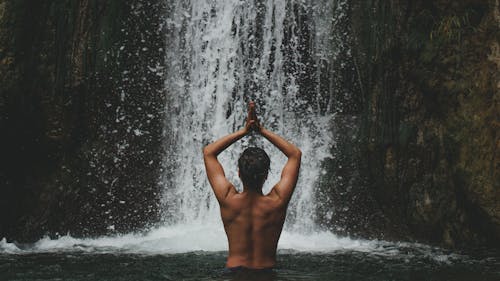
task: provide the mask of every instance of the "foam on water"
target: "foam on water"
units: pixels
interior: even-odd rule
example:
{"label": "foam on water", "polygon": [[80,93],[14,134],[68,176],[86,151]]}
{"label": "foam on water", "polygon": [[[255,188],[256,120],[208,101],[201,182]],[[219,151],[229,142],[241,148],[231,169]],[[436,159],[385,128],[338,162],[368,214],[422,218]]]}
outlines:
{"label": "foam on water", "polygon": [[[75,238],[70,235],[63,236],[56,239],[44,238],[33,244],[21,244],[9,243],[4,239],[0,241],[0,253],[18,254],[29,253],[69,252],[80,251],[95,253],[123,253],[146,254],[171,254],[201,251],[215,252],[222,251],[227,251],[228,245],[222,225],[183,224],[166,227],[160,227],[143,234],[131,234],[102,237],[94,239]],[[291,250],[295,252],[331,252],[339,250],[349,250],[365,252],[370,251],[375,251],[381,247],[380,242],[364,240],[355,240],[348,238],[341,238],[329,232],[318,232],[308,235],[286,232],[282,233],[278,248],[282,250]]]}
{"label": "foam on water", "polygon": [[[0,241],[0,255],[49,254],[79,253],[98,254],[127,254],[150,255],[168,255],[194,252],[205,253],[226,252],[228,248],[227,241],[221,224],[180,224],[166,227],[159,227],[142,234],[130,234],[102,237],[93,239],[89,238],[75,238],[70,235],[63,236],[56,239],[44,238],[32,244],[19,244],[7,242],[5,238]],[[346,237],[340,237],[328,231],[320,231],[308,234],[302,234],[297,232],[283,231],[278,246],[278,253],[298,255],[302,254],[329,255],[342,254],[352,252],[362,253],[374,257],[401,260],[407,263],[412,260],[425,259],[441,264],[451,264],[458,261],[465,261],[471,258],[464,255],[458,254],[438,248],[416,243],[398,242],[392,242],[373,240],[353,239]]]}

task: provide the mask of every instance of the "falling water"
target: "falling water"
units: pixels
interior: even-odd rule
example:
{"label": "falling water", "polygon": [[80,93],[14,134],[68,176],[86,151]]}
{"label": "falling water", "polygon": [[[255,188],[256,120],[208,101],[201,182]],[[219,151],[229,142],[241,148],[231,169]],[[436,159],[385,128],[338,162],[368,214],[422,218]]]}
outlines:
{"label": "falling water", "polygon": [[[220,225],[220,217],[216,200],[207,181],[201,152],[204,145],[238,129],[243,126],[247,101],[256,100],[259,114],[264,126],[288,139],[303,151],[302,166],[298,184],[289,207],[285,230],[302,233],[316,230],[315,219],[315,210],[320,201],[315,195],[315,183],[321,172],[321,161],[328,156],[332,138],[330,126],[332,114],[331,81],[323,79],[330,63],[335,60],[335,45],[332,41],[332,21],[345,16],[345,3],[338,1],[315,1],[309,0],[295,1],[273,0],[249,1],[219,0],[200,0],[196,1],[171,1],[166,19],[167,57],[168,72],[165,86],[169,97],[166,105],[167,117],[165,128],[166,150],[165,154],[164,195],[163,199],[165,224]],[[237,174],[236,162],[241,151],[248,145],[256,145],[264,148],[271,157],[271,170],[263,192],[269,191],[278,180],[286,158],[268,142],[257,136],[250,136],[236,143],[219,156],[227,177],[241,191],[241,184]]]}
{"label": "falling water", "polygon": [[[317,226],[315,222],[316,210],[322,201],[316,183],[322,173],[321,163],[329,154],[329,148],[334,144],[330,126],[336,105],[335,94],[342,90],[336,86],[334,65],[343,64],[340,52],[344,40],[339,40],[347,32],[335,29],[339,22],[346,22],[347,1],[331,0],[274,1],[270,0],[253,1],[212,0],[184,1],[169,0],[165,23],[167,76],[165,86],[168,97],[165,109],[168,117],[164,128],[165,151],[162,182],[164,186],[163,202],[164,222],[143,232],[93,238],[75,238],[68,234],[54,240],[45,238],[24,249],[0,239],[0,253],[71,251],[147,253],[180,253],[196,251],[225,251],[228,246],[220,218],[219,209],[206,177],[202,156],[202,146],[244,126],[247,101],[257,100],[259,116],[264,125],[297,145],[303,152],[302,165],[298,184],[289,207],[286,224],[278,245],[279,249],[313,252],[331,252],[337,249],[352,249],[363,252],[374,252],[385,247],[383,243],[338,236]],[[263,192],[268,192],[277,181],[286,158],[266,140],[254,135],[242,139],[218,156],[228,178],[241,191],[241,186],[236,167],[238,157],[244,147],[251,145],[263,147],[271,157],[271,169]]]}

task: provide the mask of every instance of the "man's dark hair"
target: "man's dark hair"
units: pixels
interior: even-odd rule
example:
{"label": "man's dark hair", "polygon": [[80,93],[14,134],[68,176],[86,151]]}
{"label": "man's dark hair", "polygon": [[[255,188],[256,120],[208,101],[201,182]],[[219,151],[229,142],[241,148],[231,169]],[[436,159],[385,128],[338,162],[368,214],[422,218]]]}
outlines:
{"label": "man's dark hair", "polygon": [[245,149],[238,160],[238,165],[240,177],[244,185],[250,188],[258,188],[263,182],[267,176],[269,170],[270,164],[270,159],[266,152],[262,149],[255,147],[250,147]]}

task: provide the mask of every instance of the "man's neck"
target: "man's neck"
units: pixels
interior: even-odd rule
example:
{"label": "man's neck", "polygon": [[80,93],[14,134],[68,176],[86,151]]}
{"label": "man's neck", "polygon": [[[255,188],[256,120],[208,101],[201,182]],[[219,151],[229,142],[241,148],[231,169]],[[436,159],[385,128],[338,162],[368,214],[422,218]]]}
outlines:
{"label": "man's neck", "polygon": [[244,186],[243,191],[253,195],[263,195],[262,191],[262,187],[258,188],[250,188],[246,186]]}

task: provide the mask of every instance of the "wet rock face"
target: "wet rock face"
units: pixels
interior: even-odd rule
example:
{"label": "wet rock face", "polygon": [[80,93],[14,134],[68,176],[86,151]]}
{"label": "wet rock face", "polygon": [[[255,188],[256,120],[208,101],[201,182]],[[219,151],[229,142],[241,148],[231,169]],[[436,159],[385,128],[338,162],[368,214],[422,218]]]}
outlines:
{"label": "wet rock face", "polygon": [[384,214],[399,227],[409,227],[407,235],[416,239],[452,246],[463,246],[486,243],[498,245],[500,238],[499,135],[499,66],[500,13],[498,1],[444,1],[375,1],[354,4],[352,8],[352,23],[355,46],[355,58],[360,67],[364,104],[361,127],[364,154],[368,156],[367,166],[363,173],[369,176],[371,189]]}
{"label": "wet rock face", "polygon": [[0,153],[0,235],[20,241],[38,239],[40,235],[70,232],[75,235],[93,235],[138,229],[157,219],[159,187],[157,181],[161,161],[160,156],[164,98],[162,73],[163,57],[163,39],[161,27],[162,1],[37,1],[29,0],[15,1],[1,0],[0,8]]}

